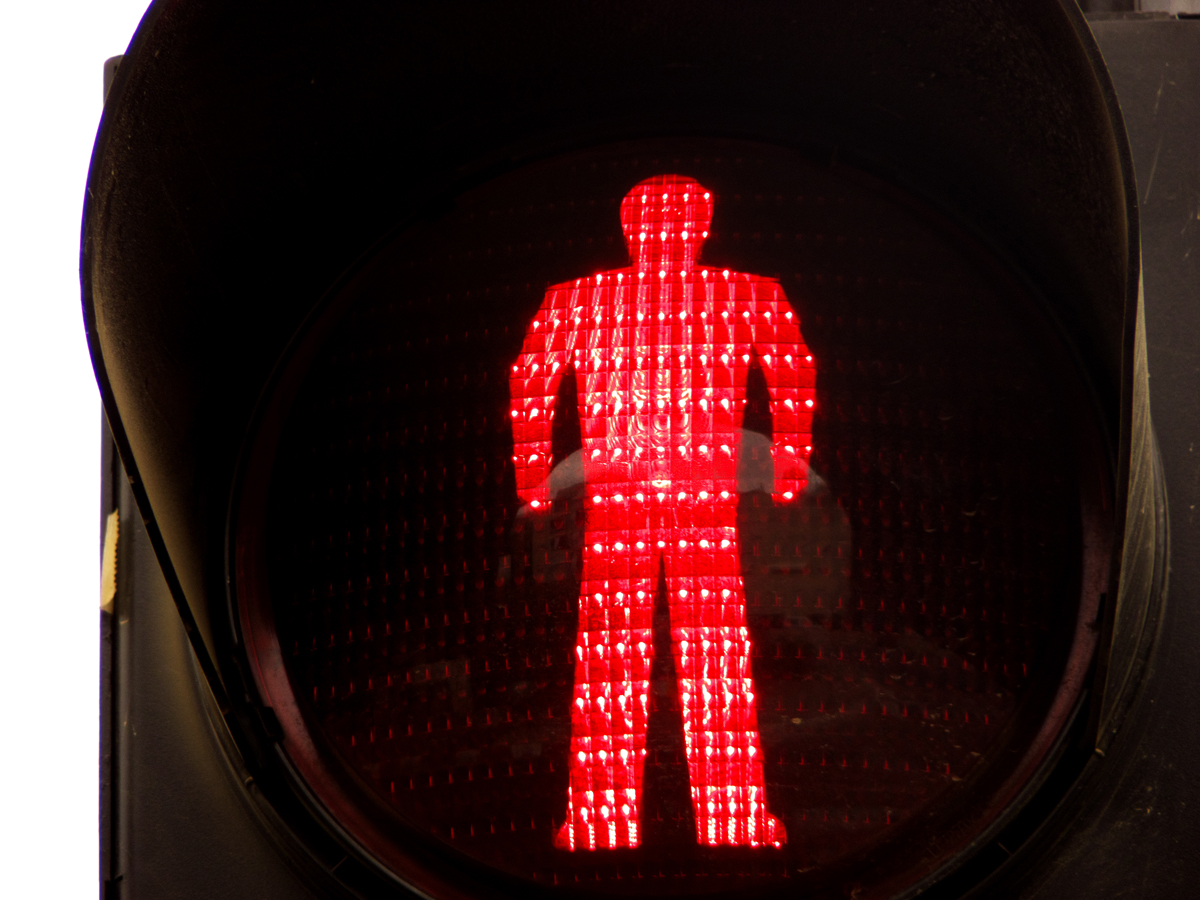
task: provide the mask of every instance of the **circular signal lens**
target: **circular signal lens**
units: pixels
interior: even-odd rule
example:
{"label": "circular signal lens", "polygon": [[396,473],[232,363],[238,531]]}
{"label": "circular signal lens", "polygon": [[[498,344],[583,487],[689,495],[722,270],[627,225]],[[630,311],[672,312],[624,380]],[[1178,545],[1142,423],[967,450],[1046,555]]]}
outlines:
{"label": "circular signal lens", "polygon": [[1099,581],[1106,571],[1108,470],[1089,391],[1030,291],[974,244],[909,198],[852,171],[813,164],[783,150],[725,141],[611,147],[523,169],[463,195],[434,222],[400,233],[343,286],[280,380],[241,497],[237,550],[239,619],[262,695],[284,725],[283,747],[301,780],[368,854],[410,883],[440,865],[434,893],[462,874],[494,888],[676,895],[791,890],[884,897],[933,873],[995,824],[1040,766],[1075,706],[1091,653]]}

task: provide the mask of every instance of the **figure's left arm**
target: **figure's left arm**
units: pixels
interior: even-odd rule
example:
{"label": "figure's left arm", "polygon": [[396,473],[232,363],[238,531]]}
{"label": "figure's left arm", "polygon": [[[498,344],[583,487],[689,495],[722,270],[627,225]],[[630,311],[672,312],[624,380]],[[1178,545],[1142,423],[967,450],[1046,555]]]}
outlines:
{"label": "figure's left arm", "polygon": [[772,293],[769,298],[760,297],[755,304],[758,308],[755,324],[754,345],[770,393],[773,430],[772,454],[775,474],[772,495],[777,501],[790,501],[804,492],[808,479],[808,462],[812,448],[812,424],[815,405],[816,365],[811,353],[803,341],[797,316],[778,285],[770,284]]}

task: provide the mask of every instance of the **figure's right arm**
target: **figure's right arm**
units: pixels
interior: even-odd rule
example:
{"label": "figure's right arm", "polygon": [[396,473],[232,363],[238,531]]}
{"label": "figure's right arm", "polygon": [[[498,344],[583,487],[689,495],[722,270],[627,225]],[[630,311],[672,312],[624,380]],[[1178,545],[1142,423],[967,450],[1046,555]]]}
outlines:
{"label": "figure's right arm", "polygon": [[791,501],[805,490],[808,480],[808,462],[812,449],[812,425],[815,402],[816,370],[812,355],[801,336],[798,318],[778,285],[772,282],[767,285],[769,296],[759,298],[760,307],[766,298],[768,308],[756,310],[765,321],[758,322],[754,342],[771,399],[773,426],[774,487],[771,493],[777,502]]}
{"label": "figure's right arm", "polygon": [[574,291],[557,285],[548,291],[542,306],[528,327],[520,356],[512,367],[510,375],[510,416],[513,430],[516,485],[519,500],[536,509],[548,502],[548,479],[550,471],[552,414],[561,375],[569,360],[570,349],[565,338],[572,317],[569,313]]}

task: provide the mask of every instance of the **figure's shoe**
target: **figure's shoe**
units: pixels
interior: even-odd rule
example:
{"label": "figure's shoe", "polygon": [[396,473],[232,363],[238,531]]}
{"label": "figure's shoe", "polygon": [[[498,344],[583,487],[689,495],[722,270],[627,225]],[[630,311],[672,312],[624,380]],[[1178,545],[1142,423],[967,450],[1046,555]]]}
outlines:
{"label": "figure's shoe", "polygon": [[554,839],[554,844],[555,848],[569,851],[574,849],[572,846],[570,831],[570,821],[564,823],[558,831]]}
{"label": "figure's shoe", "polygon": [[781,847],[786,841],[786,830],[784,824],[776,817],[768,814],[766,817],[766,834],[764,842],[767,846]]}

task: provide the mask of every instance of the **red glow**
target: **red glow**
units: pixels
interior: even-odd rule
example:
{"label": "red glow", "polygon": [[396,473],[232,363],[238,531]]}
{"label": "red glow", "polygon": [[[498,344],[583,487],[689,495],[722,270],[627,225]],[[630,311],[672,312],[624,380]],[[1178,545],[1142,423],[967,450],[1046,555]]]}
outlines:
{"label": "red glow", "polygon": [[[637,847],[646,730],[654,599],[660,555],[665,565],[697,839],[707,845],[780,845],[786,841],[783,824],[767,811],[736,530],[737,476],[747,378],[756,358],[771,394],[773,484],[768,485],[776,501],[792,500],[807,486],[816,365],[801,338],[798,319],[773,279],[700,266],[695,262],[712,220],[712,194],[691,179],[665,174],[637,184],[621,203],[621,220],[634,265],[551,287],[530,328],[510,380],[517,488],[522,499],[536,510],[582,476],[588,496],[572,725],[568,818],[556,841],[565,850]],[[550,471],[551,418],[561,375],[571,365],[577,373],[583,461],[571,458]]]}

